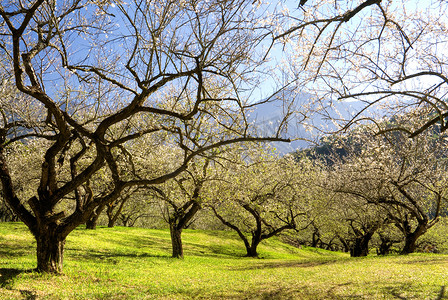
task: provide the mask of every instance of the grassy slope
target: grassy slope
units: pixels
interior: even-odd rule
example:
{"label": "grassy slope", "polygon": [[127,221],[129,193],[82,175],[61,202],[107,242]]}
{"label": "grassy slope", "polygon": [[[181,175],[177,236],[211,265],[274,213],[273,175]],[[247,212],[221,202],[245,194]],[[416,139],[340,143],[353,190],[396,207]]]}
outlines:
{"label": "grassy slope", "polygon": [[169,231],[118,227],[113,229],[101,228],[94,231],[79,229],[70,235],[66,245],[64,275],[55,276],[43,275],[28,271],[35,267],[35,242],[24,226],[18,223],[0,223],[0,299],[187,299],[191,298],[252,299],[342,299],[348,298],[383,299],[447,299],[448,289],[448,255],[421,255],[378,257],[351,259],[346,254],[329,252],[311,248],[297,249],[284,244],[275,239],[267,241],[260,246],[261,259],[244,258],[243,244],[230,232],[184,231],[185,260],[170,259]]}

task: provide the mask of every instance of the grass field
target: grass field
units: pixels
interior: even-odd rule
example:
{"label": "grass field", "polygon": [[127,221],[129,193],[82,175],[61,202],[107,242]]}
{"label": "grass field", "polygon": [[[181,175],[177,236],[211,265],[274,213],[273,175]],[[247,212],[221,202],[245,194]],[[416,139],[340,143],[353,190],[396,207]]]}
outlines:
{"label": "grass field", "polygon": [[282,243],[276,239],[268,240],[260,246],[261,259],[244,258],[244,246],[232,232],[226,232],[186,230],[183,235],[186,256],[184,260],[170,258],[169,231],[119,227],[113,228],[99,228],[93,232],[78,228],[68,238],[65,251],[64,274],[56,276],[38,274],[32,271],[35,266],[35,242],[24,225],[17,223],[0,223],[0,299],[448,299],[448,255],[417,254],[406,256],[351,258],[344,254],[309,248],[298,249]]}

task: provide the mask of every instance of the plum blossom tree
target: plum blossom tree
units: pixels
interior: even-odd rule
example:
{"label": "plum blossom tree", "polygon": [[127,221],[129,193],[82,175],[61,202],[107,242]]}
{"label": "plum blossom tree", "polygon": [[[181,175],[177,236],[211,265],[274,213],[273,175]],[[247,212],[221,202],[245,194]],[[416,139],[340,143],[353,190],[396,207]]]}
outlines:
{"label": "plum blossom tree", "polygon": [[[115,201],[125,189],[135,186],[150,186],[160,184],[182,173],[195,157],[218,147],[244,141],[282,141],[283,121],[272,136],[256,136],[245,113],[259,101],[272,101],[270,97],[257,98],[256,88],[259,82],[268,82],[271,73],[261,46],[269,28],[259,25],[258,18],[261,13],[252,1],[112,1],[67,0],[63,1],[36,0],[31,2],[3,1],[0,6],[0,50],[5,58],[6,69],[13,74],[13,81],[20,95],[14,103],[19,110],[3,110],[0,132],[0,174],[4,197],[8,205],[27,226],[37,241],[37,271],[55,273],[62,272],[64,246],[67,235],[79,225],[85,222],[97,209]],[[40,141],[45,146],[39,160],[39,178],[31,196],[20,195],[15,185],[14,165],[7,159],[10,145],[19,142],[25,144],[31,141]],[[147,136],[153,136],[158,143],[178,153],[178,158],[149,174],[136,167],[139,154],[131,145]],[[146,159],[159,155],[160,147],[151,148],[151,143],[140,148],[151,154]]]}
{"label": "plum blossom tree", "polygon": [[226,226],[235,231],[244,243],[247,257],[258,257],[257,249],[260,242],[277,235],[286,230],[298,230],[307,220],[306,216],[310,207],[312,196],[307,190],[306,182],[313,172],[308,162],[302,161],[300,165],[290,156],[281,159],[270,156],[266,150],[252,150],[247,157],[243,154],[237,154],[228,164],[224,165],[222,173],[227,175],[222,177],[221,181],[210,195],[209,206],[220,221]]}
{"label": "plum blossom tree", "polygon": [[406,254],[415,251],[417,239],[423,235],[438,222],[440,214],[447,205],[446,172],[447,168],[444,150],[439,147],[447,142],[442,134],[422,134],[411,139],[407,138],[404,132],[392,132],[387,134],[374,137],[368,136],[363,138],[366,142],[363,149],[357,154],[353,155],[336,166],[334,171],[336,175],[332,182],[336,185],[334,190],[340,193],[348,194],[369,205],[375,205],[383,211],[383,215],[387,216],[388,222],[394,224],[403,235],[404,243],[401,253]]}
{"label": "plum blossom tree", "polygon": [[163,218],[169,225],[172,247],[172,257],[177,258],[184,258],[182,239],[182,233],[183,229],[188,228],[194,221],[197,214],[204,204],[206,200],[207,186],[211,181],[215,180],[215,174],[213,166],[213,160],[213,156],[197,158],[191,162],[185,172],[160,186],[153,189],[152,195],[163,203],[163,207],[162,212]]}
{"label": "plum blossom tree", "polygon": [[[301,1],[298,9],[284,17],[290,21],[289,28],[276,35],[276,39],[290,43],[293,50],[291,56],[291,71],[301,76],[308,85],[310,92],[320,99],[325,108],[339,102],[358,101],[365,104],[363,108],[348,115],[325,114],[343,129],[363,120],[370,119],[374,122],[373,115],[379,109],[392,115],[407,113],[412,122],[393,128],[402,130],[412,137],[417,135],[437,124],[442,132],[447,129],[448,106],[446,101],[448,90],[447,61],[446,49],[448,39],[447,22],[448,3],[444,1],[431,1],[421,2],[412,0],[400,1],[362,0],[358,1]],[[384,126],[377,131],[385,131]]]}

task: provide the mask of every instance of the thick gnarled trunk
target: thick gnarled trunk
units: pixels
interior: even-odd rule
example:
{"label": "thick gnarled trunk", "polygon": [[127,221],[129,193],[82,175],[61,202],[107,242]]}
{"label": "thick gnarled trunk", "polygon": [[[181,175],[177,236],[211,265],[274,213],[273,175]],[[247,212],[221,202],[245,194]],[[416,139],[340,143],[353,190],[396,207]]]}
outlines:
{"label": "thick gnarled trunk", "polygon": [[401,254],[405,254],[403,255],[414,253],[417,245],[416,243],[418,238],[424,234],[426,232],[427,228],[426,224],[419,224],[416,229],[412,232],[410,232],[406,233],[405,238],[405,244],[402,250],[401,249]]}
{"label": "thick gnarled trunk", "polygon": [[374,233],[368,233],[364,235],[356,238],[350,250],[350,256],[353,257],[360,257],[367,256],[369,252],[369,241],[370,241],[373,234]]}
{"label": "thick gnarled trunk", "polygon": [[41,272],[50,273],[61,273],[63,268],[63,254],[65,242],[65,238],[58,234],[51,231],[47,231],[41,230],[36,237],[37,245],[37,271]]}
{"label": "thick gnarled trunk", "polygon": [[377,255],[386,255],[390,253],[392,245],[393,245],[393,241],[387,240],[381,240],[381,242],[377,250]]}
{"label": "thick gnarled trunk", "polygon": [[245,243],[246,249],[246,257],[250,257],[254,258],[258,257],[257,247],[261,241],[260,239],[253,238],[252,241],[251,245],[249,247],[249,243]]}

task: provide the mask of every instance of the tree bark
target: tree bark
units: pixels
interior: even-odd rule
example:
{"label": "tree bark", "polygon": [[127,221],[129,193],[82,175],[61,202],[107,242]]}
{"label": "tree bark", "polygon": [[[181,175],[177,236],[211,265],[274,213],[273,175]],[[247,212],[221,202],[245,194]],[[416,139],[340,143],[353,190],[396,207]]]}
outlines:
{"label": "tree bark", "polygon": [[419,224],[416,229],[412,232],[410,232],[406,233],[405,238],[405,244],[402,250],[401,249],[401,254],[405,254],[403,255],[409,254],[414,252],[416,248],[416,243],[417,239],[425,233],[427,229],[425,224]]}
{"label": "tree bark", "polygon": [[350,251],[350,247],[346,239],[338,235],[338,238],[341,243],[343,247],[343,252],[348,252]]}
{"label": "tree bark", "polygon": [[[201,206],[196,200],[192,200],[187,203],[180,209],[176,209],[176,212],[171,216],[169,221],[171,238],[172,244],[172,257],[177,258],[183,258],[183,249],[181,235],[183,229],[188,227],[189,223],[191,220],[201,208]],[[195,195],[197,195],[192,198],[198,199],[199,189],[198,187],[195,191]]]}
{"label": "tree bark", "polygon": [[400,242],[402,240],[395,240],[381,234],[379,236],[381,242],[377,250],[377,255],[386,255],[390,253],[391,251],[392,246],[396,243]]}
{"label": "tree bark", "polygon": [[38,235],[36,235],[37,247],[37,271],[41,272],[50,273],[61,273],[63,268],[63,254],[65,242],[65,238],[59,234],[54,232],[53,230],[49,230],[44,228],[45,229],[41,229]]}
{"label": "tree bark", "polygon": [[99,217],[105,206],[106,205],[100,205],[102,206],[98,206],[92,213],[86,222],[86,229],[93,230],[97,229],[96,228]]}
{"label": "tree bark", "polygon": [[311,247],[317,248],[320,241],[321,241],[320,236],[320,232],[316,229],[315,229],[312,234],[312,242]]}
{"label": "tree bark", "polygon": [[369,242],[373,236],[373,232],[369,232],[361,236],[355,238],[355,241],[350,250],[350,256],[353,257],[360,257],[367,256],[369,252]]}
{"label": "tree bark", "polygon": [[86,229],[93,230],[95,230],[97,225],[97,218],[89,218],[86,222]]}
{"label": "tree bark", "polygon": [[250,257],[254,258],[258,257],[257,248],[259,244],[262,241],[259,239],[253,238],[252,241],[251,245],[245,244],[246,246],[246,253],[247,251],[246,257]]}
{"label": "tree bark", "polygon": [[172,246],[172,257],[174,258],[178,258],[183,259],[183,248],[181,235],[182,233],[182,228],[178,228],[175,223],[171,223],[170,226],[170,230]]}
{"label": "tree bark", "polygon": [[107,224],[108,228],[113,228],[115,225],[116,219],[110,219],[109,217],[108,222],[108,226]]}
{"label": "tree bark", "polygon": [[377,251],[377,255],[386,255],[390,253],[390,250],[393,244],[393,242],[389,240],[381,240],[381,243]]}
{"label": "tree bark", "polygon": [[353,257],[358,257],[367,256],[368,254],[368,241],[366,244],[366,240],[365,237],[360,237],[356,238],[350,250],[350,256]]}
{"label": "tree bark", "polygon": [[[110,228],[114,227],[116,222],[118,218],[122,212],[124,207],[124,205],[130,197],[130,194],[123,197],[121,199],[109,204],[106,209],[106,213],[108,217],[108,227]],[[118,205],[118,209],[114,214],[114,210]]]}

